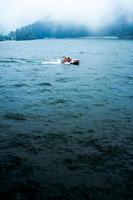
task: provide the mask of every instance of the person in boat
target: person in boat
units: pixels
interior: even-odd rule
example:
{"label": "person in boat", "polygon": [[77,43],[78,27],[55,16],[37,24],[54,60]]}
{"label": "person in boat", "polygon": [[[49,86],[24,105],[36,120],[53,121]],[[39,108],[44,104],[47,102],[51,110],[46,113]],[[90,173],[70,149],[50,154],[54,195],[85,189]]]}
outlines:
{"label": "person in boat", "polygon": [[69,57],[63,57],[63,62],[62,60],[63,63],[67,62],[71,62],[73,60]]}
{"label": "person in boat", "polygon": [[68,61],[67,57],[64,57],[63,60],[63,62],[68,62]]}
{"label": "person in boat", "polygon": [[69,57],[67,58],[68,62],[71,62],[73,60]]}

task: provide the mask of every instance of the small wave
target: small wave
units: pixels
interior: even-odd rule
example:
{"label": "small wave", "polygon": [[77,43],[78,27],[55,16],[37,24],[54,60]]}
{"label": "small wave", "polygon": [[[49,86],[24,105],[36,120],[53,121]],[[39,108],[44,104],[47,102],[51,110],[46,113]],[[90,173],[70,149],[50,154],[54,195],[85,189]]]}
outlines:
{"label": "small wave", "polygon": [[4,85],[0,85],[0,89],[1,88],[7,87]]}
{"label": "small wave", "polygon": [[61,78],[56,79],[56,82],[60,82],[63,83],[61,82],[65,83],[69,81],[69,79],[65,77]]}
{"label": "small wave", "polygon": [[127,79],[132,80],[133,80],[133,76],[127,76]]}
{"label": "small wave", "polygon": [[49,103],[49,104],[53,105],[60,104],[65,104],[66,102],[66,100],[62,99],[59,99],[55,100]]}
{"label": "small wave", "polygon": [[128,95],[130,96],[126,96],[128,97],[126,98],[133,99],[133,95]]}
{"label": "small wave", "polygon": [[2,59],[4,60],[0,60],[0,63],[16,63],[16,61],[14,60],[6,59]]}
{"label": "small wave", "polygon": [[53,86],[49,83],[47,82],[43,82],[38,84],[40,86]]}
{"label": "small wave", "polygon": [[26,64],[27,62],[27,61],[23,59],[11,58],[2,58],[4,59],[0,59],[0,63],[13,63]]}
{"label": "small wave", "polygon": [[4,118],[11,120],[27,120],[27,118],[24,114],[18,113],[11,113],[4,115]]}
{"label": "small wave", "polygon": [[28,85],[24,83],[23,83],[17,83],[11,86],[16,87],[23,87]]}

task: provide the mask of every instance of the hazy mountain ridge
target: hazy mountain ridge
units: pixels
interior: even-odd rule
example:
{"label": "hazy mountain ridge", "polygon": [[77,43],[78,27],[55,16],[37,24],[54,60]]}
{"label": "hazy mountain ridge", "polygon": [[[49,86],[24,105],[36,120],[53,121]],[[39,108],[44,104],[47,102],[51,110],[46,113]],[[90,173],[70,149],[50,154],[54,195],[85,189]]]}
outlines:
{"label": "hazy mountain ridge", "polygon": [[115,36],[121,38],[129,39],[133,39],[133,23],[129,23],[123,18],[116,20],[112,25],[111,25],[102,29],[99,31],[95,31],[89,30],[86,26],[73,24],[68,24],[70,23],[64,24],[57,23],[50,21],[52,22],[47,21],[47,22],[38,21],[34,23],[20,28],[15,31],[10,32],[7,36],[0,35],[0,41],[7,40],[32,40],[36,39],[53,38],[69,38],[67,37],[74,38],[83,37],[96,36],[100,37],[107,36]]}
{"label": "hazy mountain ridge", "polygon": [[71,24],[70,25],[66,24],[57,24],[53,22],[43,22],[39,21],[32,24],[21,28],[16,30],[15,32],[11,32],[9,35],[12,39],[21,40],[39,39],[48,38],[62,38],[71,37],[88,36],[88,29],[84,26],[78,26]]}

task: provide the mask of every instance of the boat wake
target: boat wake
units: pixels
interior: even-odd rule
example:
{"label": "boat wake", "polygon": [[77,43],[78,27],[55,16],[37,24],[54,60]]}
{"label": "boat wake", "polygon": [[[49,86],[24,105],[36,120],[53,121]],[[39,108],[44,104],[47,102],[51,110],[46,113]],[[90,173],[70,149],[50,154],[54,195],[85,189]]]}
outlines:
{"label": "boat wake", "polygon": [[62,59],[56,58],[58,59],[48,60],[44,60],[40,63],[42,64],[47,65],[57,65],[62,63],[61,60]]}
{"label": "boat wake", "polygon": [[60,58],[52,59],[43,59],[45,60],[41,59],[31,59],[15,58],[0,58],[0,65],[5,64],[11,64],[16,63],[21,65],[22,63],[22,65],[27,64],[31,64],[36,65],[34,64],[43,65],[57,65],[62,63]]}

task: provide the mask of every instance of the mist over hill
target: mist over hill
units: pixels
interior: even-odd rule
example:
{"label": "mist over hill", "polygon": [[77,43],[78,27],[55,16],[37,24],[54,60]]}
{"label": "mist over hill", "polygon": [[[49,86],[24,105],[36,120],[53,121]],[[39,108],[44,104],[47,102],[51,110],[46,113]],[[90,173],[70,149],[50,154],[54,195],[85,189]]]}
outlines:
{"label": "mist over hill", "polygon": [[88,37],[97,37],[112,36],[125,39],[133,39],[133,23],[129,23],[124,17],[122,17],[118,19],[113,23],[99,30],[95,31],[93,31],[84,25],[75,24],[71,23],[58,23],[51,21],[38,21],[34,23],[20,28],[15,31],[11,31],[7,36],[0,35],[0,41],[7,40],[31,40],[49,38],[69,38]]}
{"label": "mist over hill", "polygon": [[38,21],[30,25],[22,27],[23,28],[18,29],[14,32],[12,32],[8,35],[13,39],[20,40],[31,40],[35,39],[52,38],[58,38],[75,37],[83,37],[88,36],[89,33],[87,27],[80,25],[80,26],[72,24],[58,24],[54,22],[46,22]]}

